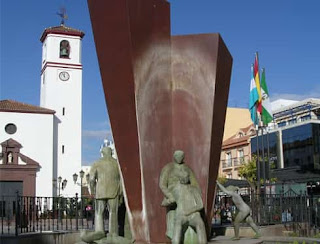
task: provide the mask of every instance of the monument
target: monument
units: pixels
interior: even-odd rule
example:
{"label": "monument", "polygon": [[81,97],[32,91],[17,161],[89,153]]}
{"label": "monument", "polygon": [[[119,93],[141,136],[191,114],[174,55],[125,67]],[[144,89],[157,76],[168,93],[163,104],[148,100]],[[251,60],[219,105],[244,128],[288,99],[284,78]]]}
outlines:
{"label": "monument", "polygon": [[179,150],[174,152],[173,161],[168,164],[162,169],[160,177],[159,185],[164,195],[164,198],[161,205],[167,208],[167,228],[166,235],[173,241],[171,242],[179,244],[183,240],[189,226],[193,228],[196,232],[196,239],[198,244],[203,244],[207,243],[206,229],[200,212],[203,210],[203,204],[201,194],[201,189],[200,189],[194,174],[192,170],[184,162],[184,152]]}
{"label": "monument", "polygon": [[261,235],[261,234],[258,228],[254,222],[251,216],[251,210],[249,206],[244,202],[241,196],[237,193],[238,187],[233,186],[229,186],[226,188],[217,181],[218,182],[216,182],[220,189],[228,195],[232,197],[232,199],[238,210],[239,211],[236,216],[234,222],[234,227],[235,235],[232,240],[239,240],[239,234],[240,224],[242,221],[246,221],[254,231],[256,233],[254,237],[258,239]]}
{"label": "monument", "polygon": [[188,166],[193,170],[201,191],[206,222],[211,221],[215,184],[218,172],[232,64],[232,57],[219,34],[208,34],[177,36],[170,36],[170,3],[164,0],[88,0],[90,14],[100,69],[112,131],[124,184],[124,194],[133,238],[138,242],[151,243],[168,242],[166,235],[166,209],[160,206],[164,196],[158,184],[161,170],[170,160],[175,149],[183,150],[188,161]]}
{"label": "monument", "polygon": [[[90,170],[89,185],[90,191],[95,197],[95,232],[85,231],[80,232],[82,241],[89,243],[130,243],[132,242],[118,235],[119,231],[118,214],[119,203],[123,197],[118,163],[112,156],[112,149],[109,147],[103,147],[101,151],[102,157],[93,164]],[[109,222],[108,226],[109,228],[107,238],[105,238],[106,234],[104,228],[104,213],[107,205],[108,206],[109,216]]]}

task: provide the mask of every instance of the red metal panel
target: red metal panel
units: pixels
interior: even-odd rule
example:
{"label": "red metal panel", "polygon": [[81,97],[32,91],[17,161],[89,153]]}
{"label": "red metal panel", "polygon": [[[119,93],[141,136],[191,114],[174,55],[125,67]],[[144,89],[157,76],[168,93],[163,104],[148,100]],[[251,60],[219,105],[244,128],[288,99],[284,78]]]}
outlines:
{"label": "red metal panel", "polygon": [[[163,196],[158,186],[158,179],[162,166],[170,160],[171,135],[170,50],[170,18],[169,3],[162,0],[116,0],[112,1],[96,0],[89,0],[88,2],[101,73],[113,135],[124,180],[128,203],[132,217],[132,225],[135,237],[137,241],[157,242],[166,241],[165,232],[165,209],[160,206],[161,201]],[[156,223],[152,222],[156,219]]]}
{"label": "red metal panel", "polygon": [[232,62],[232,58],[222,40],[218,34],[203,34],[197,35],[176,36],[172,37],[172,68],[173,90],[173,145],[174,149],[182,149],[185,153],[185,161],[194,171],[200,184],[208,220],[211,219],[211,210],[214,196],[215,182],[218,173],[227,102],[228,96]]}
{"label": "red metal panel", "polygon": [[222,40],[218,34],[212,34],[177,36],[170,42],[170,17],[169,3],[163,0],[88,0],[92,24],[101,73],[113,135],[124,180],[128,204],[131,214],[131,225],[136,240],[142,242],[165,242],[165,209],[160,206],[163,196],[158,185],[160,172],[163,166],[171,161],[174,150],[181,149],[186,152],[186,162],[195,172],[201,186],[208,219],[210,219],[215,183],[218,171],[232,63],[232,58]]}

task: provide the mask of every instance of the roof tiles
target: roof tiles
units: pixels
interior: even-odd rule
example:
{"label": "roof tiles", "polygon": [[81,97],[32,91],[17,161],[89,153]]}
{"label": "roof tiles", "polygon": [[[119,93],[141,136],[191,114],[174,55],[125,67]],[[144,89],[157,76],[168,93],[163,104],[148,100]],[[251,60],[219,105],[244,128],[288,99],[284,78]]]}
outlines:
{"label": "roof tiles", "polygon": [[53,110],[49,109],[33,105],[23,103],[11,100],[0,100],[0,112],[10,112],[29,113],[48,114],[53,114],[56,112]]}

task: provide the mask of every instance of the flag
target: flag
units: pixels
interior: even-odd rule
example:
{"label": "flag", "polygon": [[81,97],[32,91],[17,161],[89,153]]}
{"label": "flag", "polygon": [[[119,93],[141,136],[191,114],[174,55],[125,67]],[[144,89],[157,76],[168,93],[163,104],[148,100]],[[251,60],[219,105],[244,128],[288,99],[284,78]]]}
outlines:
{"label": "flag", "polygon": [[254,77],[257,90],[259,96],[259,100],[257,104],[257,110],[261,115],[262,111],[262,108],[261,103],[262,99],[261,92],[260,84],[259,73],[258,54],[256,51],[254,66]]}
{"label": "flag", "polygon": [[262,119],[264,125],[266,125],[273,120],[273,116],[271,108],[271,102],[270,104],[269,94],[266,83],[265,76],[265,69],[262,69],[261,82],[261,86],[262,104],[262,111],[261,115]]}
{"label": "flag", "polygon": [[254,124],[258,124],[257,112],[256,108],[256,104],[257,104],[259,100],[259,96],[255,81],[254,76],[254,68],[252,64],[251,67],[251,77],[250,90],[249,107],[250,112],[251,116],[251,118]]}

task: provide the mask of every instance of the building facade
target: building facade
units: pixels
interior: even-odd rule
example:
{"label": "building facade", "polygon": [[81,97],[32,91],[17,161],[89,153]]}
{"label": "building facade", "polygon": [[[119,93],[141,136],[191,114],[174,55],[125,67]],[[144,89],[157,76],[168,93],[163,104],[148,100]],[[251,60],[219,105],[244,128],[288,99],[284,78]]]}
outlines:
{"label": "building facade", "polygon": [[69,182],[64,189],[62,194],[68,196],[73,196],[80,191],[80,186],[73,183],[73,173],[81,171],[81,167],[82,115],[82,74],[81,51],[81,42],[84,35],[82,31],[68,27],[62,24],[62,25],[45,29],[40,39],[42,43],[42,59],[41,74],[40,97],[40,106],[46,108],[55,110],[56,127],[54,129],[54,149],[55,153],[53,156],[57,163],[57,168],[53,178],[53,183],[57,189],[59,176],[66,182]]}
{"label": "building facade", "polygon": [[[260,174],[261,178],[266,174],[266,178],[275,177],[278,182],[299,182],[307,184],[314,182],[320,182],[320,99],[314,99],[310,98],[302,101],[296,102],[286,106],[274,106],[279,108],[273,111],[273,120],[264,131],[263,136],[260,129],[259,136],[251,139],[251,143],[252,153],[256,155],[259,151],[260,158],[263,152],[266,157],[269,150],[269,162],[265,167],[261,167],[262,172]],[[278,101],[273,102],[277,105]]]}
{"label": "building facade", "polygon": [[239,129],[237,133],[223,142],[220,161],[219,174],[220,177],[225,177],[229,179],[242,179],[238,174],[239,167],[251,158],[251,152],[250,139],[255,133],[255,129],[253,125],[250,125],[246,127]]}
{"label": "building facade", "polygon": [[[48,185],[48,181],[52,180],[55,170],[57,164],[53,157],[54,151],[54,115],[55,111],[10,100],[2,100],[0,103],[0,142],[2,147],[0,165],[0,182],[6,182],[4,187],[10,187],[10,182],[18,182],[23,185],[19,193],[41,196],[52,196],[54,190],[51,181]],[[39,168],[34,173],[25,169],[27,164],[32,165],[39,164]],[[35,182],[29,178],[28,174],[35,178],[37,187],[35,193]],[[9,168],[16,172],[10,175]],[[1,192],[8,191],[2,187]],[[36,179],[35,176],[36,172],[38,172]]]}
{"label": "building facade", "polygon": [[[82,117],[82,78],[81,45],[84,32],[62,25],[45,29],[41,36],[42,50],[40,93],[40,107],[9,100],[0,101],[0,130],[4,130],[0,134],[0,143],[2,143],[2,152],[0,156],[0,173],[8,172],[9,168],[15,168],[20,170],[20,176],[11,179],[21,183],[16,183],[22,194],[29,194],[50,197],[60,195],[73,197],[81,192],[80,185],[73,183],[73,173],[81,171]],[[36,189],[35,193],[31,191],[26,192],[26,186],[20,182],[27,182],[26,178],[23,174],[22,165],[25,167],[39,165],[38,173],[32,173],[35,179],[36,184],[32,183],[28,188]],[[0,181],[11,181],[2,174]],[[9,143],[18,147],[3,147]],[[1,187],[7,187],[8,183],[2,183]]]}
{"label": "building facade", "polygon": [[242,163],[249,159],[251,154],[250,139],[251,134],[252,136],[252,122],[250,117],[250,113],[248,109],[240,108],[232,108],[228,107],[227,109],[224,130],[224,134],[222,147],[220,160],[219,173],[219,177],[225,177],[231,179],[239,179],[238,173],[238,169]]}

